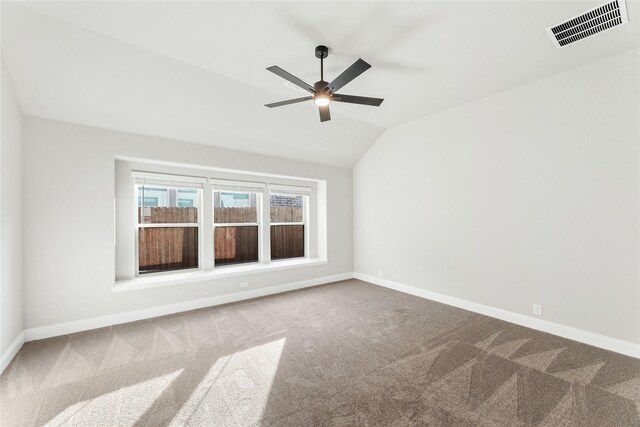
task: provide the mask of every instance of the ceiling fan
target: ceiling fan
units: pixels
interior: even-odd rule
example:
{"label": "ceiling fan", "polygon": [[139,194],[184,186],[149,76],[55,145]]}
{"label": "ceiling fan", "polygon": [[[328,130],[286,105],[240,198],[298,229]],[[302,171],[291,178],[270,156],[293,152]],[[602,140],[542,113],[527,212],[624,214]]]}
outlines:
{"label": "ceiling fan", "polygon": [[320,119],[321,122],[331,120],[329,106],[332,101],[374,106],[380,106],[384,99],[341,94],[335,93],[340,89],[372,66],[360,58],[330,83],[324,81],[323,70],[323,61],[328,55],[328,47],[321,45],[316,47],[315,52],[315,56],[321,60],[321,79],[313,84],[313,86],[298,78],[277,66],[270,66],[266,69],[309,92],[313,95],[294,99],[267,104],[265,106],[271,108],[312,100],[319,107]]}

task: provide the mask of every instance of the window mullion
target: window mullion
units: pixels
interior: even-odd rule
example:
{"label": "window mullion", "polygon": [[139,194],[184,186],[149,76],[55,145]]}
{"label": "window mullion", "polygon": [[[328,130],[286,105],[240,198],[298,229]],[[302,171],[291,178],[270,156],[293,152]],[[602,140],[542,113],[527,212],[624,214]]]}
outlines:
{"label": "window mullion", "polygon": [[148,223],[143,223],[145,224],[139,223],[141,224],[137,224],[138,228],[161,228],[184,227],[199,227],[202,225],[199,223],[152,223],[154,224]]}
{"label": "window mullion", "polygon": [[214,228],[221,227],[244,227],[251,226],[253,227],[260,226],[260,224],[256,222],[257,223],[214,223],[213,226]]}
{"label": "window mullion", "polygon": [[303,198],[303,215],[304,237],[304,257],[309,259],[310,247],[310,240],[309,217],[309,196],[305,195]]}
{"label": "window mullion", "polygon": [[210,184],[206,184],[203,191],[200,221],[202,225],[201,229],[202,233],[202,253],[201,266],[204,271],[211,271],[214,267],[214,259],[213,216],[213,196],[212,187]]}
{"label": "window mullion", "polygon": [[262,193],[262,221],[263,225],[262,234],[262,248],[261,248],[263,257],[261,262],[264,264],[269,264],[271,261],[271,243],[270,238],[271,234],[270,195],[270,190],[267,188],[265,188]]}

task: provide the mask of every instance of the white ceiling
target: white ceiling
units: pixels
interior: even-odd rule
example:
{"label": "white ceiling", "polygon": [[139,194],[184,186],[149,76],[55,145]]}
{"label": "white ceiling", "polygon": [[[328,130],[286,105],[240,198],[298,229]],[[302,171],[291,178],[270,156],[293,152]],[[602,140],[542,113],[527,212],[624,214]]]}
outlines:
{"label": "white ceiling", "polygon": [[[471,2],[133,2],[27,2],[16,4],[2,1],[2,46],[23,110],[28,114],[85,124],[339,166],[351,167],[387,127],[640,47],[639,1],[627,1],[630,23],[557,51],[544,29],[603,2],[599,1]],[[311,83],[319,79],[319,62],[314,55],[314,46],[325,43],[331,50],[325,65],[325,80],[331,80],[360,56],[373,66],[340,92],[386,98],[380,108],[332,103],[332,122],[320,123],[316,108],[311,102],[268,110],[262,104],[305,95],[301,91],[264,69],[275,64]]]}

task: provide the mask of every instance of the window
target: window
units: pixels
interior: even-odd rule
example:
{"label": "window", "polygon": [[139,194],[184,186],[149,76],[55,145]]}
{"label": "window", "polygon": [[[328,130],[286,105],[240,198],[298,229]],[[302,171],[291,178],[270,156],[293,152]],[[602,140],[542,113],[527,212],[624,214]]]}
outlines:
{"label": "window", "polygon": [[[136,184],[137,204],[137,273],[141,274],[198,268],[200,251],[199,243],[201,216],[199,210],[202,189],[194,188],[187,188],[180,186],[185,184],[150,185],[144,181]],[[179,197],[188,197],[186,206]]]}
{"label": "window", "polygon": [[260,204],[261,193],[253,191],[235,191],[218,189],[213,192],[214,230],[214,266],[258,262],[259,258],[260,216],[258,208]]}
{"label": "window", "polygon": [[[164,273],[167,281],[190,279],[191,274],[176,274],[171,278],[171,273],[193,270],[204,273],[216,270],[212,276],[242,274],[246,271],[292,268],[311,262],[323,262],[326,254],[324,215],[318,202],[318,197],[325,197],[325,188],[323,182],[289,178],[273,178],[284,184],[259,181],[265,177],[248,175],[246,181],[235,178],[245,176],[239,173],[231,180],[206,177],[207,171],[199,171],[200,176],[193,176],[135,170],[136,164],[116,162],[116,201],[115,206],[116,228],[116,276],[118,281]],[[220,172],[225,179],[232,172]],[[154,277],[139,282],[155,282]],[[184,173],[194,172],[185,168]],[[171,171],[182,169],[176,166]],[[169,168],[163,165],[160,170]],[[295,186],[298,181],[303,185]]]}
{"label": "window", "polygon": [[270,196],[270,237],[271,259],[274,260],[305,257],[305,242],[306,222],[305,203],[306,195],[280,191],[276,188],[271,191]]}

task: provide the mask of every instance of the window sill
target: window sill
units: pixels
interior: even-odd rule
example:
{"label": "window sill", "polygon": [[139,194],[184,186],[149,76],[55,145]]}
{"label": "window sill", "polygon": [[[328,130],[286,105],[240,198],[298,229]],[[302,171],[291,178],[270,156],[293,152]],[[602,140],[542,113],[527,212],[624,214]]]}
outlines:
{"label": "window sill", "polygon": [[193,283],[231,277],[254,274],[312,266],[327,264],[328,260],[320,258],[309,258],[303,259],[273,261],[268,264],[256,264],[236,266],[227,266],[219,267],[213,270],[207,271],[198,270],[194,271],[169,273],[131,279],[117,280],[112,289],[115,292],[120,292],[174,285]]}

